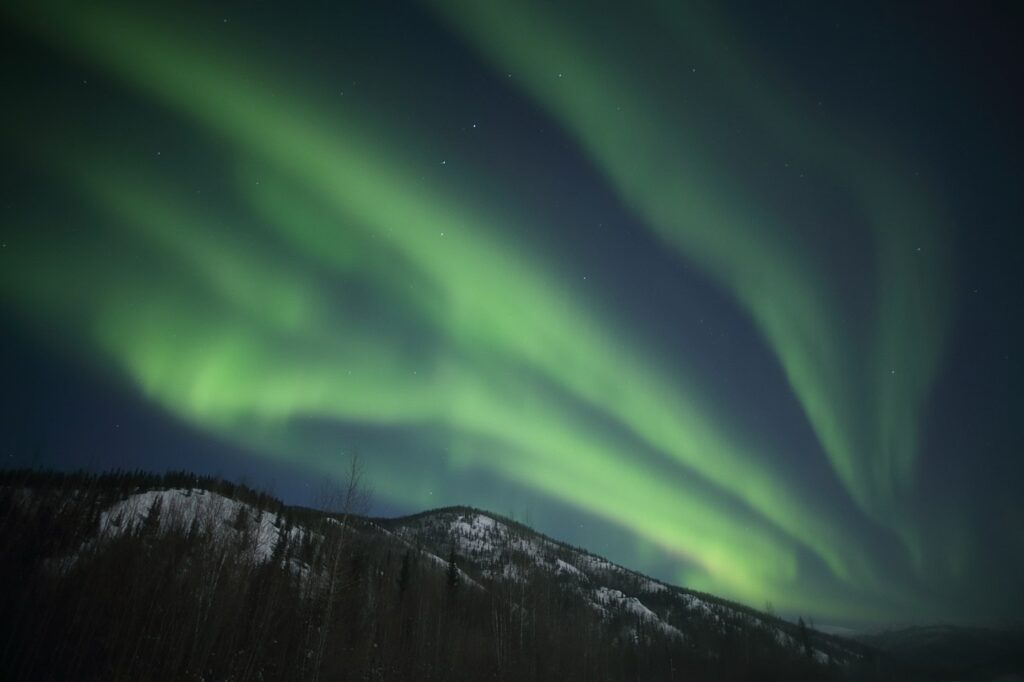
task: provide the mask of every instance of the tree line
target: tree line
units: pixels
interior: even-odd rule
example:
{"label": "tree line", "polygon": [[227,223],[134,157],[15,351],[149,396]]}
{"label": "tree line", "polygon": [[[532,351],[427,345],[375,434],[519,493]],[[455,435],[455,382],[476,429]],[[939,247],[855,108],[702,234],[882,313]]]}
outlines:
{"label": "tree line", "polygon": [[[561,584],[558,576],[536,570],[521,581],[483,579],[453,548],[441,559],[397,538],[357,512],[363,490],[355,468],[328,503],[328,513],[288,507],[271,496],[227,481],[179,472],[159,476],[137,471],[101,475],[17,471],[0,473],[0,678],[7,680],[430,680],[740,680],[847,679],[856,671],[816,663],[798,649],[767,645],[753,630],[735,626],[682,640],[665,636],[637,619],[610,623]],[[162,488],[203,489],[246,504],[230,519],[209,508],[201,516],[155,502],[137,523],[98,542],[101,515],[112,504],[136,492]],[[256,560],[262,518],[272,523],[277,537],[268,560]]]}

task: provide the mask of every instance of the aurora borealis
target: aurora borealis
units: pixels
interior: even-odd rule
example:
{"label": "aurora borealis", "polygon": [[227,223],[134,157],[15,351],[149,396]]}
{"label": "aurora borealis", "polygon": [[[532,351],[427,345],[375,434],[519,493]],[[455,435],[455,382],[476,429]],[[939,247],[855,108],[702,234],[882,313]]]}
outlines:
{"label": "aurora borealis", "polygon": [[[383,512],[465,503],[501,512],[524,507],[538,529],[668,580],[752,604],[840,624],[1002,618],[1024,599],[1024,506],[1017,498],[1021,469],[1014,440],[1016,339],[1012,232],[1020,218],[1018,157],[1001,141],[1014,117],[995,106],[998,74],[968,42],[940,51],[962,16],[915,26],[916,14],[783,8],[771,16],[742,5],[487,3],[433,0],[419,5],[275,8],[269,6],[25,3],[3,8],[7,47],[0,311],[19,339],[7,357],[68,368],[102,420],[103,395],[129,395],[139,425],[161,419],[181,445],[206,441],[213,468],[230,475],[241,460],[310,479],[340,475],[358,451]],[[9,458],[20,457],[38,424],[58,442],[90,436],[40,414],[9,423]],[[82,446],[101,455],[94,465],[121,466],[125,454],[105,441]],[[23,402],[13,381],[4,386],[5,406]],[[68,453],[51,452],[51,465],[82,465]],[[175,467],[175,460],[140,457],[140,465]],[[991,82],[971,78],[985,64]],[[30,391],[57,391],[50,379]]]}

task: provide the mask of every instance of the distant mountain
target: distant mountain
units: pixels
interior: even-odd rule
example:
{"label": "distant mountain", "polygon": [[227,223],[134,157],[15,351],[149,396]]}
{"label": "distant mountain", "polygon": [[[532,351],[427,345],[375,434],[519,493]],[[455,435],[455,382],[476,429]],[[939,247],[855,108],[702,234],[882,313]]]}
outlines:
{"label": "distant mountain", "polygon": [[101,476],[0,472],[0,630],[0,680],[560,680],[878,680],[949,679],[925,662],[893,656],[885,643],[857,641],[826,634],[720,598],[659,582],[495,514],[470,508],[444,508],[392,520],[286,506],[272,497],[229,482],[182,473],[154,476],[135,471]]}
{"label": "distant mountain", "polygon": [[949,625],[920,626],[860,635],[857,639],[907,665],[917,667],[926,667],[941,671],[947,678],[1004,680],[1024,682],[1024,626],[1019,624],[1001,629],[953,626]]}

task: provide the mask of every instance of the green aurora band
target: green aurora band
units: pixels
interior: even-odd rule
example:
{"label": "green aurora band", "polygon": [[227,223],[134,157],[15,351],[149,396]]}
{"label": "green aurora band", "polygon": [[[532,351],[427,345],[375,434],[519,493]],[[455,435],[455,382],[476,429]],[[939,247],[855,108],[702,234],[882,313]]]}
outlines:
{"label": "green aurora band", "polygon": [[[839,513],[793,483],[768,449],[708,404],[698,379],[665,376],[652,354],[539,256],[504,238],[514,217],[412,171],[429,156],[401,131],[383,130],[355,111],[327,111],[267,64],[238,60],[239,51],[190,27],[136,10],[39,4],[16,12],[16,21],[115,74],[226,146],[237,162],[234,190],[245,220],[196,200],[179,181],[135,171],[127,154],[72,139],[29,150],[37,165],[81,197],[89,229],[113,236],[126,258],[116,259],[86,236],[55,250],[38,215],[24,217],[41,234],[0,277],[3,300],[41,322],[81,336],[150,399],[192,425],[258,451],[331,473],[343,467],[336,453],[304,438],[295,423],[315,419],[414,430],[449,456],[426,471],[395,470],[393,453],[366,453],[377,492],[406,504],[437,504],[425,491],[448,478],[479,471],[521,485],[624,528],[693,565],[680,576],[690,585],[750,602],[825,616],[875,619],[899,605],[922,614],[927,600],[879,566],[862,546],[876,519],[889,515],[917,563],[925,559],[910,527],[897,514],[896,498],[912,486],[918,423],[939,357],[944,311],[931,306],[941,273],[899,258],[932,225],[925,195],[889,162],[824,130],[796,131],[781,103],[763,122],[768,131],[841,179],[861,201],[875,240],[878,299],[868,344],[856,345],[843,313],[845,303],[809,255],[792,248],[785,225],[765,212],[749,216],[710,179],[717,172],[694,135],[691,148],[663,146],[688,120],[685,96],[655,97],[659,89],[623,78],[645,65],[616,63],[568,29],[564,19],[523,1],[500,5],[439,1],[437,7],[465,37],[502,65],[575,137],[623,200],[658,236],[736,296],[771,346],[835,470],[864,516]],[[621,117],[594,105],[615,91],[645,123],[624,134]],[[663,23],[689,36],[685,17]],[[551,64],[563,64],[571,85],[553,75]],[[742,62],[723,67],[744,78]],[[595,428],[595,414],[615,430]]]}
{"label": "green aurora band", "polygon": [[[505,70],[509,70],[572,133],[623,198],[666,243],[705,268],[746,307],[775,352],[825,450],[853,498],[868,512],[888,519],[897,497],[911,486],[921,413],[940,357],[945,319],[943,222],[932,208],[935,203],[891,155],[868,141],[827,130],[807,112],[767,96],[744,102],[745,94],[769,91],[736,46],[691,4],[660,2],[642,29],[618,31],[625,19],[612,11],[594,14],[607,22],[601,32],[578,31],[578,17],[559,14],[549,2],[478,3],[461,0],[435,0],[441,14]],[[678,75],[644,81],[643,74],[658,73],[653,56],[628,41],[636,36],[660,36],[695,48],[702,69],[707,65],[741,105],[757,112],[765,129],[795,158],[839,179],[855,197],[875,238],[877,310],[865,351],[855,347],[845,304],[809,254],[801,253],[785,225],[762,208],[754,215],[741,210],[734,183],[724,183],[691,112],[695,107]],[[907,259],[921,243],[928,243],[929,258]]]}

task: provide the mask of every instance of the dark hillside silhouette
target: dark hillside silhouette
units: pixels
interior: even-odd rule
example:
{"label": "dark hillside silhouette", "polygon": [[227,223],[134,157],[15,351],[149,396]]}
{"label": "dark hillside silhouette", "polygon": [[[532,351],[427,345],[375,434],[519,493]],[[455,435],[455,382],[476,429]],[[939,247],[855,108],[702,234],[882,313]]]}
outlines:
{"label": "dark hillside silhouette", "polygon": [[463,508],[439,510],[401,519],[371,519],[352,513],[356,490],[343,486],[331,512],[296,508],[244,486],[182,472],[154,475],[136,471],[96,475],[11,470],[0,475],[0,677],[5,680],[469,680],[779,680],[915,679],[915,674],[865,646],[817,632],[727,601],[661,584],[494,515]]}

